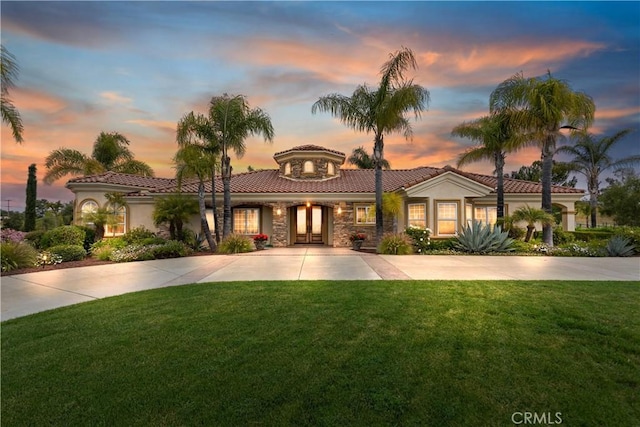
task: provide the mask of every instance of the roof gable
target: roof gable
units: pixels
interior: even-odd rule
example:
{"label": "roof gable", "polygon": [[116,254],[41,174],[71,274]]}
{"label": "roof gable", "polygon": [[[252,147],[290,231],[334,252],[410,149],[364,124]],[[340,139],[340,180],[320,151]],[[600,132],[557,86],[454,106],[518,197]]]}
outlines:
{"label": "roof gable", "polygon": [[466,197],[481,197],[490,193],[493,189],[484,184],[449,170],[446,170],[434,177],[421,182],[406,189],[406,192],[409,197],[451,197],[460,194]]}

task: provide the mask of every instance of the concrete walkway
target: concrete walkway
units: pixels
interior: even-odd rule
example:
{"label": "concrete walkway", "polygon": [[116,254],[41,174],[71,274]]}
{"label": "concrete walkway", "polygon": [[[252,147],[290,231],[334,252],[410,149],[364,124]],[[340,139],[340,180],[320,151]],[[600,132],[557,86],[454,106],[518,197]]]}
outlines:
{"label": "concrete walkway", "polygon": [[6,320],[50,309],[136,291],[193,283],[247,280],[379,280],[384,279],[449,280],[578,280],[633,281],[640,280],[640,258],[578,258],[556,257],[480,256],[389,256],[355,252],[349,249],[315,247],[270,248],[264,251],[235,255],[217,255],[105,265],[39,272],[2,277],[0,282],[1,302],[0,320]]}

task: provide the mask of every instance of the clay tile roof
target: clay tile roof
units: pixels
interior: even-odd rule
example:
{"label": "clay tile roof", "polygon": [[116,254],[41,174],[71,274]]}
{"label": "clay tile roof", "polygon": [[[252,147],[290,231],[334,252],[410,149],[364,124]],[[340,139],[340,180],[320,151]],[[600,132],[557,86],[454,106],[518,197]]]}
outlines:
{"label": "clay tile roof", "polygon": [[[375,193],[374,169],[342,169],[339,176],[324,180],[294,180],[280,176],[279,170],[261,170],[233,175],[231,179],[231,192],[236,194],[251,193]],[[417,185],[427,180],[448,172],[458,174],[495,190],[497,183],[496,177],[458,170],[448,165],[443,168],[421,167],[411,169],[383,171],[383,191],[395,191]],[[177,191],[176,179],[148,177],[110,172],[106,173],[75,178],[68,181],[67,186],[76,183],[102,183],[118,185],[147,190],[151,193],[172,193]],[[542,187],[540,183],[504,178],[505,193],[542,193]],[[583,190],[568,187],[552,186],[552,194],[581,194]],[[182,192],[198,193],[198,180],[189,180],[182,183]],[[216,192],[222,193],[223,189],[221,178],[215,180]],[[211,180],[206,180],[205,191],[211,193]]]}
{"label": "clay tile roof", "polygon": [[171,185],[175,185],[175,180],[167,178],[146,177],[137,175],[120,173],[109,171],[104,173],[86,176],[70,179],[66,184],[81,183],[103,183],[151,189],[156,189]]}
{"label": "clay tile roof", "polygon": [[325,147],[310,144],[308,145],[297,146],[280,152],[274,154],[274,158],[280,156],[286,153],[298,151],[324,151],[339,155],[344,157],[345,155],[344,153],[334,150],[325,148]]}

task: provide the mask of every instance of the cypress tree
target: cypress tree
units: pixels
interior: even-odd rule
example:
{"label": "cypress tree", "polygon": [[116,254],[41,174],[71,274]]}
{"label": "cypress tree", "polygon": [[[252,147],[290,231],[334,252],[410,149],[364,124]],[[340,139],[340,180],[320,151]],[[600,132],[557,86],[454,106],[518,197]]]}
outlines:
{"label": "cypress tree", "polygon": [[28,232],[35,230],[36,222],[36,207],[37,187],[36,168],[36,164],[30,164],[28,171],[28,178],[26,190],[26,197],[25,216],[24,231]]}

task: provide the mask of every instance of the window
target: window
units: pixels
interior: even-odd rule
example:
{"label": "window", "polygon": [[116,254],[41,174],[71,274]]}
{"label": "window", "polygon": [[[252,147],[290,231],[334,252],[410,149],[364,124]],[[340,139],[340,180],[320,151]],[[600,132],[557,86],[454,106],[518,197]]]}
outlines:
{"label": "window", "polygon": [[284,175],[287,176],[291,175],[291,164],[292,163],[288,162],[285,164],[284,171]]}
{"label": "window", "polygon": [[496,224],[497,218],[497,207],[481,206],[475,206],[475,220],[480,222],[483,224],[488,224],[492,226]]}
{"label": "window", "polygon": [[314,167],[314,163],[312,161],[308,160],[309,161],[305,161],[303,167],[303,173],[314,173],[315,169]]}
{"label": "window", "polygon": [[458,204],[455,202],[437,202],[437,235],[455,235],[458,228]]}
{"label": "window", "polygon": [[91,222],[87,221],[86,216],[97,211],[98,207],[98,205],[95,201],[89,200],[88,201],[84,201],[81,205],[80,212],[80,220],[87,225],[93,226],[93,222]]}
{"label": "window", "polygon": [[468,226],[471,226],[473,221],[473,206],[470,204],[465,204],[465,219]]}
{"label": "window", "polygon": [[125,233],[126,229],[126,206],[121,206],[116,204],[107,206],[110,216],[108,222],[105,226],[105,235],[120,235]]}
{"label": "window", "polygon": [[332,162],[328,162],[327,165],[327,175],[333,176],[334,174],[335,176],[335,167],[333,163]]}
{"label": "window", "polygon": [[371,206],[356,206],[355,210],[356,216],[356,224],[375,224],[375,209]]}
{"label": "window", "polygon": [[408,204],[408,225],[411,226],[423,228],[426,228],[426,204],[422,203],[417,203],[413,204]]}
{"label": "window", "polygon": [[259,233],[259,215],[260,211],[259,208],[237,208],[233,210],[233,232],[237,234],[255,234]]}

